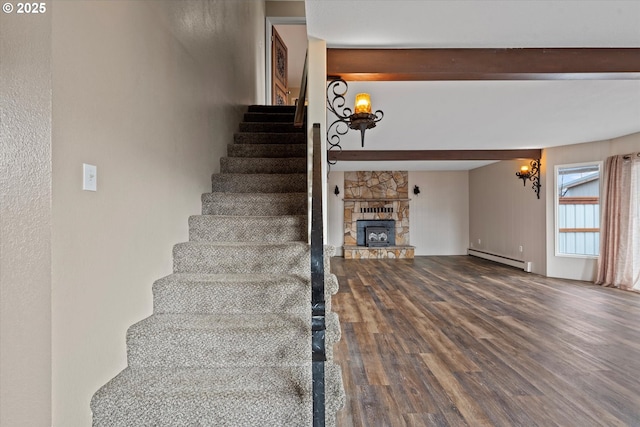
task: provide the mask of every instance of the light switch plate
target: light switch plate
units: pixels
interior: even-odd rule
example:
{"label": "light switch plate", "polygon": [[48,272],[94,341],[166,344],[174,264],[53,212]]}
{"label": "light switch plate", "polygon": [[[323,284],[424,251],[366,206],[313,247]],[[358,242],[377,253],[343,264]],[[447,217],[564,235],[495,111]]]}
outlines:
{"label": "light switch plate", "polygon": [[85,164],[83,162],[83,190],[90,191],[97,191],[97,168],[95,165]]}

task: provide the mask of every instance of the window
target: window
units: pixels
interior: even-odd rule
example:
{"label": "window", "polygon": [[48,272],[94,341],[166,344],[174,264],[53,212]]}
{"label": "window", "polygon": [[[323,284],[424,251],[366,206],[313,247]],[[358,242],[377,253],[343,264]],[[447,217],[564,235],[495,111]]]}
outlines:
{"label": "window", "polygon": [[555,203],[556,249],[556,256],[595,257],[599,256],[600,236],[600,178],[602,162],[587,163],[566,165],[559,165],[555,167],[556,187]]}

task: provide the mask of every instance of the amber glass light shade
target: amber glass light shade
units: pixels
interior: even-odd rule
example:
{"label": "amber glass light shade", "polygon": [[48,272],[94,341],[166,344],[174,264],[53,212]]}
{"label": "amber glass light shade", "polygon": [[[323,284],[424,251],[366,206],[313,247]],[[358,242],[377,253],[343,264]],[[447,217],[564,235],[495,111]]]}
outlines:
{"label": "amber glass light shade", "polygon": [[529,171],[529,167],[525,165],[526,166],[521,166],[520,170],[522,174],[523,173],[527,173]]}
{"label": "amber glass light shade", "polygon": [[371,104],[370,95],[366,93],[361,93],[356,95],[355,100],[355,104],[354,111],[356,114],[360,113],[364,113],[371,114]]}

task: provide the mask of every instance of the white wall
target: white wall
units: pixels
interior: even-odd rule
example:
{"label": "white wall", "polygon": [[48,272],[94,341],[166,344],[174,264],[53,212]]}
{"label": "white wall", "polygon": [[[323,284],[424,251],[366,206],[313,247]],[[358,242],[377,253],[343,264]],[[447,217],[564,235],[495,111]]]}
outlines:
{"label": "white wall", "polygon": [[553,186],[555,182],[554,170],[556,165],[588,162],[595,161],[604,161],[609,156],[634,152],[640,150],[640,133],[609,140],[550,148],[545,151],[547,166],[546,173],[548,182],[552,183],[546,196],[546,242],[547,276],[579,280],[594,281],[597,267],[597,259],[560,256],[555,256],[555,239],[554,196]]}
{"label": "white wall", "polygon": [[[414,255],[464,255],[468,246],[469,226],[469,176],[468,171],[456,171],[444,172],[425,171],[421,172],[409,172],[410,220],[410,244],[416,247]],[[412,192],[416,184],[420,189],[420,194],[416,196]]]}
{"label": "white wall", "polygon": [[[320,124],[321,152],[313,155],[321,155],[322,177],[327,176],[326,137],[326,63],[326,43],[322,40],[310,38],[309,43],[308,84],[307,92],[309,101],[307,108],[308,153],[313,153],[313,124]],[[327,240],[328,227],[328,220],[327,185],[326,180],[322,180],[323,192],[323,218],[325,218],[325,224],[323,224],[323,239],[326,244]],[[312,156],[308,157],[308,170],[312,171]],[[311,188],[312,177],[312,173],[308,173],[309,188]],[[311,194],[309,192],[308,205],[311,206]],[[309,213],[309,231],[311,228],[311,216]]]}
{"label": "white wall", "polygon": [[[177,1],[150,2],[134,1],[99,1],[83,2],[58,0],[53,11],[53,271],[52,275],[53,403],[53,425],[58,427],[91,425],[89,402],[93,393],[126,366],[125,330],[152,312],[151,282],[172,271],[172,245],[187,240],[187,216],[201,212],[200,194],[211,190],[210,174],[219,170],[219,157],[225,154],[246,104],[264,101],[264,2],[245,0]],[[81,163],[98,165],[98,192],[81,191]]]}
{"label": "white wall", "polygon": [[[338,171],[331,171],[328,176],[327,188],[328,220],[328,244],[336,248],[335,256],[343,256],[344,232],[344,204],[343,200],[344,196],[344,172]],[[333,193],[337,184],[340,194],[337,196]]]}
{"label": "white wall", "polygon": [[[410,244],[415,247],[415,255],[458,255],[466,253],[468,237],[469,211],[469,180],[467,171],[423,171],[419,172],[409,171],[410,221]],[[328,195],[328,243],[338,249],[335,255],[342,255],[342,246],[344,242],[344,172],[334,170],[329,174],[327,187]],[[413,185],[419,185],[421,193],[418,197],[413,194]],[[342,193],[337,198],[333,193],[336,184]]]}
{"label": "white wall", "polygon": [[[545,254],[545,205],[546,195],[549,190],[545,178],[545,171],[548,166],[543,156],[540,199],[537,199],[529,181],[525,187],[523,182],[515,176],[521,165],[528,164],[530,160],[516,161],[503,161],[469,171],[469,247],[512,258],[532,262],[532,272],[544,275],[546,271]],[[519,251],[521,245],[524,251]]]}
{"label": "white wall", "polygon": [[50,78],[51,56],[51,11],[41,15],[0,14],[0,352],[0,426],[46,426],[51,424],[51,140],[51,82]]}

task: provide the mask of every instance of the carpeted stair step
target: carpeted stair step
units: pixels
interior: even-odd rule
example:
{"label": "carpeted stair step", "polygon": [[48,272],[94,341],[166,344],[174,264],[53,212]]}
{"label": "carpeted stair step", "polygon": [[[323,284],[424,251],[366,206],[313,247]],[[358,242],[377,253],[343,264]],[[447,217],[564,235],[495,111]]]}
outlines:
{"label": "carpeted stair step", "polygon": [[339,285],[337,277],[335,274],[326,274],[325,281],[325,286],[326,292],[330,295],[334,295],[338,292],[339,288]]}
{"label": "carpeted stair step", "polygon": [[[307,313],[310,299],[310,281],[299,276],[262,274],[216,274],[174,273],[154,282],[153,287],[154,313],[192,313],[196,314],[221,313]],[[326,311],[331,311],[331,297],[337,292],[338,284],[327,277],[325,292]]]}
{"label": "carpeted stair step", "polygon": [[[326,308],[325,321],[325,327],[326,331],[325,338],[325,347],[326,356],[327,360],[333,360],[333,348],[334,344],[340,340],[341,336],[341,329],[339,319],[339,317],[336,312],[330,311],[330,303],[328,308]],[[326,298],[326,291],[325,296]]]}
{"label": "carpeted stair step", "polygon": [[[180,426],[253,427],[273,426],[306,427],[312,425],[311,368],[309,364],[291,367],[268,367],[201,369],[160,369],[126,368],[97,392],[90,403],[94,416],[94,427],[124,427],[139,426],[172,427]],[[335,414],[345,401],[340,367],[331,363],[325,363],[326,385],[326,426],[335,427]]]}
{"label": "carpeted stair step", "polygon": [[309,313],[311,295],[309,278],[285,274],[184,274],[176,273],[157,280],[153,285],[154,314],[168,313],[219,314],[227,313],[231,314],[250,313],[256,314],[269,313],[296,313],[303,316]]}
{"label": "carpeted stair step", "polygon": [[282,193],[305,192],[307,188],[307,178],[305,173],[281,174],[225,174],[212,174],[212,192],[251,193]]}
{"label": "carpeted stair step", "polygon": [[227,153],[229,157],[263,158],[306,158],[307,146],[302,144],[229,144],[227,147]]}
{"label": "carpeted stair step", "polygon": [[[177,273],[165,277],[155,282],[153,288],[155,314],[242,314],[285,313],[305,316],[309,315],[310,299],[310,281],[300,276],[264,274],[213,274]],[[333,285],[328,284],[325,294],[327,314],[326,321],[327,343],[335,343],[340,339],[341,333],[338,314],[331,312],[331,297]],[[332,348],[329,344],[327,350],[331,353]]]}
{"label": "carpeted stair step", "polygon": [[311,338],[310,315],[282,314],[226,314],[154,314],[131,326],[127,332],[128,366],[135,367],[184,367],[199,368],[254,366],[292,366],[311,360]]}
{"label": "carpeted stair step", "polygon": [[288,123],[293,124],[294,120],[294,113],[270,112],[245,112],[243,118],[244,116],[243,122],[278,123]]}
{"label": "carpeted stair step", "polygon": [[307,167],[307,158],[256,158],[234,157],[224,157],[220,159],[221,173],[260,174],[281,174],[306,173]]}
{"label": "carpeted stair step", "polygon": [[287,133],[265,132],[238,132],[234,134],[234,143],[239,144],[301,144],[305,146],[307,141],[306,133]]}
{"label": "carpeted stair step", "polygon": [[292,123],[250,122],[243,122],[239,124],[239,132],[253,132],[276,133],[305,133],[307,129],[306,126],[299,127],[295,127]]}
{"label": "carpeted stair step", "polygon": [[[273,113],[284,113],[294,115],[296,108],[295,106],[275,105],[249,105],[248,108],[248,112]],[[306,106],[305,108],[305,114],[306,112]]]}
{"label": "carpeted stair step", "polygon": [[307,216],[231,216],[209,215],[198,215],[189,217],[189,241],[195,241],[226,242],[224,241],[279,243],[294,241],[307,241]]}
{"label": "carpeted stair step", "polygon": [[207,215],[230,215],[247,216],[260,215],[265,216],[288,215],[302,215],[307,214],[307,191],[295,193],[224,193],[218,192],[202,194],[202,214]]}
{"label": "carpeted stair step", "polygon": [[186,242],[175,245],[173,251],[173,257],[174,273],[236,274],[257,273],[292,274],[310,275],[310,266],[309,249],[307,243],[300,242],[278,243],[251,243],[225,242],[216,243],[204,242]]}

